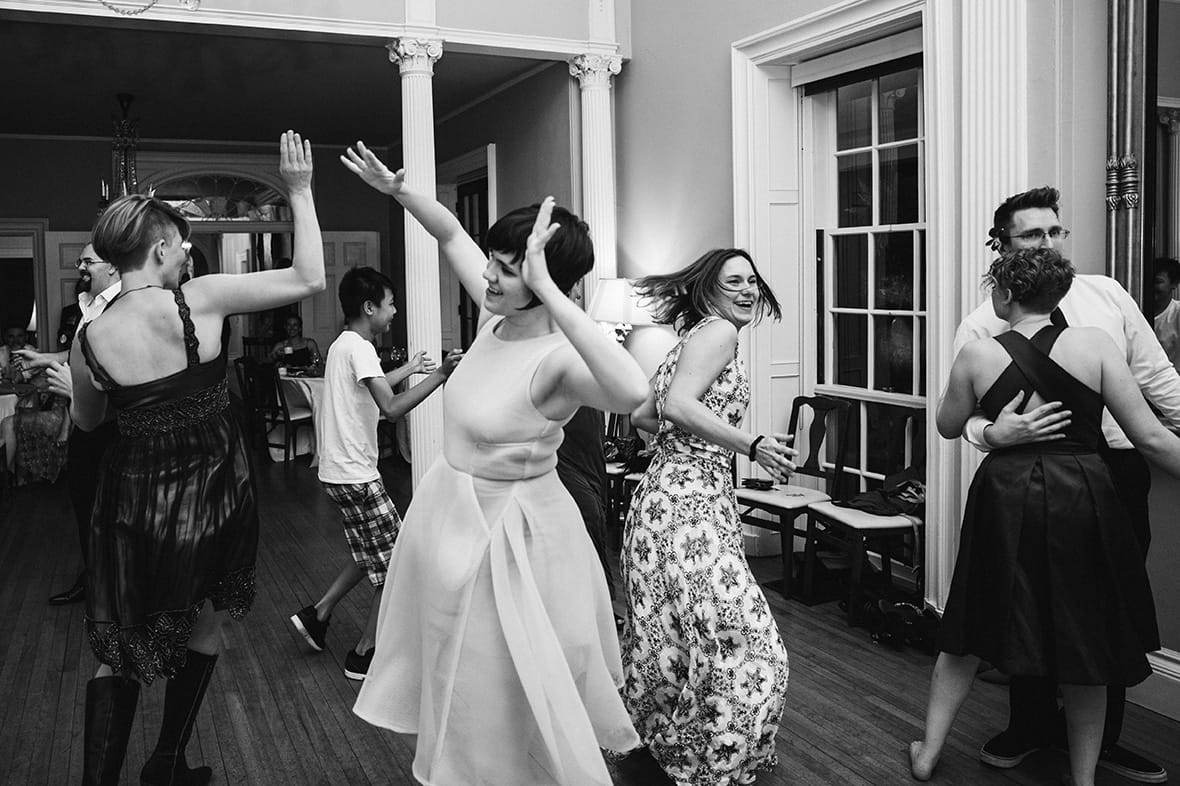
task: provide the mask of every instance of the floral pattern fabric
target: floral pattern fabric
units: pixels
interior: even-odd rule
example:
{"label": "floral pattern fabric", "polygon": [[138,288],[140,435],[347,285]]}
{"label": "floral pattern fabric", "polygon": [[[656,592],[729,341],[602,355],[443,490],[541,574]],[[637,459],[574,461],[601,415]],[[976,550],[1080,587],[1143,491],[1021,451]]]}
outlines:
{"label": "floral pattern fabric", "polygon": [[[722,786],[753,783],[756,771],[776,766],[775,737],[784,706],[788,677],[788,655],[764,597],[745,560],[730,467],[732,453],[662,420],[652,463],[635,491],[624,534],[623,564],[628,604],[623,640],[625,702],[640,735],[664,770],[679,784]],[[703,403],[716,415],[735,427],[742,421],[750,397],[744,366],[736,355],[704,394]],[[653,381],[657,411],[660,416],[682,347],[707,320],[690,330],[662,363]]]}

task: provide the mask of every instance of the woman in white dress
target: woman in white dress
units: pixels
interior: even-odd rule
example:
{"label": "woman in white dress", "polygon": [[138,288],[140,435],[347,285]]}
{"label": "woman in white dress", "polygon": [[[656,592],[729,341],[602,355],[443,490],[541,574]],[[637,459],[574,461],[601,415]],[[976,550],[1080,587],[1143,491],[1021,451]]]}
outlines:
{"label": "woman in white dress", "polygon": [[593,251],[586,225],[547,198],[541,205],[509,212],[488,231],[486,256],[443,205],[405,185],[404,170],[392,172],[359,142],[341,161],[373,187],[396,198],[438,241],[441,253],[481,311],[478,336],[444,389],[444,452],[419,482],[394,549],[379,618],[374,658],[354,709],[367,722],[417,737],[413,773],[424,784],[451,785],[610,784],[600,748],[627,751],[639,742],[617,691],[623,674],[605,579],[576,505],[557,477],[555,451],[562,439],[562,427],[581,405],[628,413],[643,401],[648,387],[638,364],[565,295],[593,267]]}

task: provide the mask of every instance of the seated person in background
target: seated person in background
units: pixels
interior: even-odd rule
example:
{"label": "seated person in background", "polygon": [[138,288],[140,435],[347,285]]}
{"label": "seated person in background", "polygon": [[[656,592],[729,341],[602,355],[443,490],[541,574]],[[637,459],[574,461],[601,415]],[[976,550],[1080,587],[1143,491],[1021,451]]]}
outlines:
{"label": "seated person in background", "polygon": [[22,349],[35,350],[33,346],[28,343],[28,336],[26,328],[11,325],[4,328],[4,344],[0,348],[0,381],[10,382],[21,381],[22,377],[22,366],[15,352]]}
{"label": "seated person in background", "polygon": [[270,360],[293,369],[304,369],[317,376],[323,374],[323,361],[318,347],[315,341],[302,335],[303,321],[299,315],[290,315],[285,320],[286,339],[275,344],[270,353]]}
{"label": "seated person in background", "polygon": [[1154,331],[1172,365],[1180,371],[1180,300],[1173,299],[1173,293],[1180,282],[1180,260],[1166,258],[1156,258],[1153,268],[1154,279],[1153,296]]}
{"label": "seated person in background", "polygon": [[43,374],[37,374],[30,379],[37,389],[21,396],[14,414],[0,421],[0,443],[5,446],[8,472],[13,483],[18,485],[39,481],[55,482],[66,459],[66,442],[69,436],[71,424],[68,414],[69,400],[47,390],[48,382]]}

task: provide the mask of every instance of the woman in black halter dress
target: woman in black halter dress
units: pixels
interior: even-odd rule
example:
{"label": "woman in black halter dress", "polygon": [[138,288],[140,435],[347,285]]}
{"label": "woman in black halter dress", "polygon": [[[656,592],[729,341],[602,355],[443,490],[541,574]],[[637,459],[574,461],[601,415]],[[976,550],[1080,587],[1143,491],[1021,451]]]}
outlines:
{"label": "woman in black halter dress", "polygon": [[142,680],[168,679],[159,742],[140,774],[140,784],[200,786],[212,778],[210,767],[188,768],[184,752],[217,658],[223,612],[240,619],[253,602],[258,523],[251,464],[242,430],[229,409],[224,344],[225,319],[229,314],[268,309],[312,295],[324,288],[322,242],[310,189],[312,167],[310,145],[289,131],[282,137],[280,169],[294,217],[295,263],[288,269],[249,274],[203,276],[181,283],[188,261],[188,222],[167,203],[135,194],[115,200],[97,222],[92,243],[122,273],[122,293],[78,335],[86,366],[72,365],[75,418],[84,427],[102,420],[108,405],[117,410],[119,435],[101,466],[90,537],[86,624],[92,648],[102,665],[87,686],[83,784],[117,784]]}
{"label": "woman in black halter dress", "polygon": [[1137,447],[1168,472],[1180,475],[1180,439],[1164,429],[1150,412],[1115,344],[1100,329],[1054,327],[1049,316],[1074,279],[1072,265],[1050,248],[1009,252],[993,263],[988,275],[996,315],[1010,323],[1011,331],[967,345],[957,357],[938,414],[939,433],[955,440],[978,405],[993,420],[1004,405],[1023,391],[1022,409],[1058,400],[1073,414],[1062,438],[992,451],[980,466],[968,494],[955,571],[939,636],[939,655],[932,680],[924,741],[911,744],[911,772],[919,781],[929,778],[981,658],[1012,676],[1050,676],[1063,687],[1073,784],[1092,785],[1101,741],[1107,684],[1135,685],[1151,673],[1145,654],[1160,647],[1151,590],[1138,544],[1099,450],[1105,446],[1100,423],[1105,405]]}

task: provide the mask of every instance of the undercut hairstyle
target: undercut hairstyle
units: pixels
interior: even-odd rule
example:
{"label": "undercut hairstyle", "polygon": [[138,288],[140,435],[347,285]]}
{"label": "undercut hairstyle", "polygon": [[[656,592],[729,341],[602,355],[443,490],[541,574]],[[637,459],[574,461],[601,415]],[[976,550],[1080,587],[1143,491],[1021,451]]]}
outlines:
{"label": "undercut hairstyle", "polygon": [[992,227],[988,230],[989,238],[987,245],[998,252],[1005,241],[1015,213],[1021,210],[1041,208],[1051,209],[1055,215],[1060,215],[1060,194],[1057,189],[1049,186],[1044,186],[1009,196],[994,212]]}
{"label": "undercut hairstyle", "polygon": [[1153,267],[1153,276],[1163,273],[1169,278],[1173,285],[1180,283],[1180,260],[1172,258],[1165,258],[1161,257],[1154,260]]}
{"label": "undercut hairstyle", "polygon": [[392,294],[396,292],[393,282],[386,275],[371,267],[365,266],[358,266],[347,271],[341,279],[338,289],[338,296],[345,317],[349,320],[358,318],[363,314],[364,304],[371,301],[377,307],[384,301],[386,290]]}
{"label": "undercut hairstyle", "polygon": [[781,307],[749,254],[741,249],[727,248],[710,250],[683,269],[669,274],[651,275],[635,280],[635,288],[641,298],[647,301],[647,305],[657,323],[674,326],[679,334],[685,333],[714,310],[712,297],[720,288],[720,275],[725,262],[738,256],[749,262],[755,274],[760,297],[755,315],[755,324],[768,314],[776,320],[781,319]]}
{"label": "undercut hairstyle", "polygon": [[[595,258],[588,225],[577,216],[563,207],[554,206],[550,222],[560,224],[559,228],[545,246],[545,255],[550,276],[563,294],[568,294],[577,282],[593,269]],[[484,243],[484,253],[496,252],[511,255],[513,264],[519,263],[524,257],[528,237],[531,233],[540,208],[539,203],[516,209],[504,215],[488,230]],[[541,301],[534,295],[524,310],[541,306]]]}
{"label": "undercut hairstyle", "polygon": [[1005,252],[993,262],[984,277],[986,285],[1010,290],[1012,300],[1032,313],[1050,313],[1070,289],[1075,275],[1074,266],[1055,249],[1039,247]]}
{"label": "undercut hairstyle", "polygon": [[169,227],[174,228],[182,241],[187,240],[190,232],[189,221],[174,208],[161,200],[138,194],[131,194],[118,198],[109,205],[99,218],[93,231],[92,244],[97,255],[103,260],[110,263],[122,273],[142,268],[147,258],[147,252],[159,239],[166,238]]}

